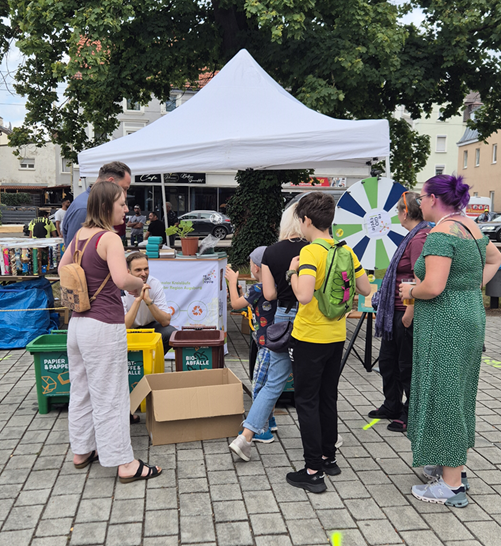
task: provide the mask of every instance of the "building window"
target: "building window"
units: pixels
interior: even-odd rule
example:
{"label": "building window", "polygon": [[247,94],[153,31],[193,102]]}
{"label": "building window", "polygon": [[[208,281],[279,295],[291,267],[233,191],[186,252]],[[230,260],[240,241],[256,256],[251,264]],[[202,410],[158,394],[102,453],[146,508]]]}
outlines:
{"label": "building window", "polygon": [[35,159],[31,158],[25,158],[21,160],[20,161],[19,168],[22,170],[34,170],[35,168]]}
{"label": "building window", "polygon": [[478,192],[474,192],[473,197],[478,197]]}
{"label": "building window", "polygon": [[478,149],[475,149],[475,165],[476,167],[479,166],[480,160],[480,148],[476,148]]}
{"label": "building window", "polygon": [[463,152],[463,168],[465,169],[467,168],[468,158],[468,152],[467,150]]}
{"label": "building window", "polygon": [[126,99],[126,110],[129,111],[141,111],[141,106],[139,102],[134,102],[130,99]]}
{"label": "building window", "polygon": [[145,123],[124,123],[123,126],[123,135],[126,136],[136,132],[143,128],[145,125]]}
{"label": "building window", "polygon": [[163,103],[161,103],[161,113],[164,114],[168,113],[173,111],[180,106],[181,102],[181,99],[180,101],[182,95],[178,93],[174,93],[172,94],[171,94],[168,100]]}
{"label": "building window", "polygon": [[493,211],[495,210],[494,205],[495,192],[490,190],[489,195],[491,201],[491,205],[490,210]]}
{"label": "building window", "polygon": [[493,144],[492,149],[492,162],[493,164],[497,163],[497,144]]}
{"label": "building window", "polygon": [[71,161],[63,158],[61,160],[62,164],[61,169],[61,173],[71,173]]}
{"label": "building window", "polygon": [[445,121],[442,117],[442,109],[439,109],[438,112],[437,121],[440,122],[445,122]]}
{"label": "building window", "polygon": [[447,137],[445,136],[437,136],[436,145],[436,152],[439,153],[445,153],[446,151],[446,147],[447,143],[446,141]]}
{"label": "building window", "polygon": [[435,175],[441,175],[444,173],[445,169],[445,165],[436,165],[435,168]]}

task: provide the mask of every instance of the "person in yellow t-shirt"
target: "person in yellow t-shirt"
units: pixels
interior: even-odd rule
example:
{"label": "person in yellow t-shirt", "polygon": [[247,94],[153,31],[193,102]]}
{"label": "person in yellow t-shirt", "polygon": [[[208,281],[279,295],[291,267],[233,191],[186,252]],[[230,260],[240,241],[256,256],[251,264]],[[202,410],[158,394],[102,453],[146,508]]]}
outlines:
{"label": "person in yellow t-shirt", "polygon": [[[293,368],[296,409],[298,415],[306,468],[287,474],[287,483],[317,494],[325,490],[324,473],[337,476],[341,471],[336,462],[337,416],[337,391],[344,343],[346,339],[346,318],[328,319],[319,309],[314,293],[324,283],[327,255],[327,249],[317,244],[312,244],[301,249],[300,255],[292,260],[287,275],[299,303],[299,307],[294,323],[289,351]],[[296,213],[300,221],[302,234],[310,243],[320,237],[330,243],[334,242],[329,233],[334,217],[335,203],[332,197],[322,192],[311,192],[299,200]],[[357,257],[349,247],[344,247],[351,251],[354,263],[357,292],[365,296],[370,294],[369,280]]]}

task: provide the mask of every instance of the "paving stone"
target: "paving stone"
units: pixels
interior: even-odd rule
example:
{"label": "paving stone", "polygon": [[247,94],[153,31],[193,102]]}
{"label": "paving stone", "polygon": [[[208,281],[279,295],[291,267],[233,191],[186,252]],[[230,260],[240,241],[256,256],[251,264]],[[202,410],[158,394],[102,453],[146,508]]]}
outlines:
{"label": "paving stone", "polygon": [[326,510],[317,510],[316,514],[320,520],[324,529],[335,530],[340,530],[350,528],[356,528],[357,526],[347,509]]}
{"label": "paving stone", "polygon": [[145,515],[144,524],[144,536],[151,536],[177,535],[179,531],[177,510],[159,510],[157,511],[147,511]]}
{"label": "paving stone", "polygon": [[443,546],[442,541],[435,535],[433,531],[422,530],[424,531],[406,531],[401,533],[401,535],[404,540],[406,545],[411,546]]}
{"label": "paving stone", "polygon": [[338,493],[342,499],[358,499],[371,497],[367,489],[364,485],[359,482],[346,482],[336,481],[334,485]]}
{"label": "paving stone", "polygon": [[146,497],[146,510],[152,510],[177,509],[178,505],[177,494],[176,489],[172,488],[164,488],[160,489],[148,489]]}
{"label": "paving stone", "polygon": [[[458,540],[465,540],[474,538],[468,530],[458,519],[455,514],[449,513],[450,514],[445,513],[441,514],[424,514],[423,517],[430,526],[443,541],[445,541],[451,538]],[[457,515],[461,518],[461,514]]]}
{"label": "paving stone", "polygon": [[255,542],[256,546],[292,546],[292,542],[288,536],[280,535],[269,535],[265,536],[255,536]]}
{"label": "paving stone", "polygon": [[142,546],[178,546],[179,542],[177,536],[164,536],[162,537],[146,537],[143,539]]}
{"label": "paving stone", "polygon": [[111,525],[108,528],[106,542],[106,546],[141,546],[142,542],[142,523],[133,523],[129,524]]}
{"label": "paving stone", "polygon": [[80,499],[80,495],[61,495],[59,496],[51,497],[47,503],[45,509],[43,516],[44,519],[61,518],[69,517],[73,518],[75,516]]}
{"label": "paving stone", "polygon": [[[249,514],[258,513],[264,513],[279,512],[278,506],[272,491],[250,491],[248,492],[243,492],[244,500]],[[303,500],[306,500],[306,496]]]}
{"label": "paving stone", "polygon": [[501,533],[501,526],[495,522],[491,521],[484,522],[469,522],[465,523],[466,526],[477,539],[481,541],[484,546],[499,546]]}
{"label": "paving stone", "polygon": [[487,513],[492,514],[496,514],[501,513],[501,495],[471,495],[471,498],[484,509]]}
{"label": "paving stone", "polygon": [[102,478],[98,479],[87,479],[84,489],[83,494],[83,498],[92,498],[111,497],[113,494],[115,486],[115,478]]}
{"label": "paving stone", "polygon": [[111,512],[110,523],[114,524],[125,523],[142,522],[144,518],[144,501],[141,499],[131,499],[129,500],[117,500],[113,502]]}
{"label": "paving stone", "polygon": [[106,534],[107,526],[106,522],[95,522],[91,523],[77,523],[74,525],[70,541],[70,546],[93,545],[104,544]]}
{"label": "paving stone", "polygon": [[[125,484],[121,484],[118,480],[116,483],[115,490],[115,500],[121,500],[139,498],[144,498],[146,487],[147,482],[142,480],[137,481]],[[154,479],[151,483],[156,482],[154,485],[157,487],[162,487],[160,479],[161,480],[162,476]]]}
{"label": "paving stone", "polygon": [[280,514],[274,514],[255,514],[250,516],[251,525],[254,535],[260,535],[283,534],[287,533],[287,530],[283,520]]}
{"label": "paving stone", "polygon": [[202,543],[204,544],[209,541],[214,541],[216,537],[215,534],[212,516],[192,516],[186,517],[181,515],[180,521],[181,531],[181,544],[198,543]]}
{"label": "paving stone", "polygon": [[218,546],[253,546],[254,542],[248,522],[230,522],[228,523],[220,523],[216,524],[217,542]]}
{"label": "paving stone", "polygon": [[208,515],[212,514],[212,511],[209,494],[207,493],[193,493],[191,494],[184,494],[179,496],[180,509],[183,516],[204,515]]}
{"label": "paving stone", "polygon": [[1,522],[6,519],[9,512],[14,502],[14,499],[1,499],[0,502],[0,522]]}
{"label": "paving stone", "polygon": [[100,498],[102,499],[85,499],[80,502],[76,518],[77,523],[95,522],[100,521],[106,521],[109,519],[112,503],[112,499]]}
{"label": "paving stone", "polygon": [[16,498],[19,492],[23,486],[22,484],[11,484],[5,485],[5,484],[0,487],[0,499],[5,498]]}
{"label": "paving stone", "polygon": [[207,492],[209,491],[209,487],[207,478],[196,478],[194,479],[182,479],[178,480],[179,493],[188,493]]}
{"label": "paving stone", "polygon": [[[382,509],[394,527],[398,532],[403,531],[424,529],[428,529],[429,527],[425,520],[419,515],[415,508],[408,506],[401,506],[397,507],[389,507]],[[429,525],[433,528],[433,525]]]}
{"label": "paving stone", "polygon": [[344,506],[338,494],[334,491],[329,491],[329,490],[319,495],[320,494],[306,493],[314,509],[329,509],[341,508]]}
{"label": "paving stone", "polygon": [[357,500],[348,500],[344,502],[346,506],[354,518],[356,520],[379,519],[383,519],[385,516],[381,510],[374,501],[373,499],[361,499]]}
{"label": "paving stone", "polygon": [[243,498],[241,490],[239,484],[228,484],[226,485],[217,485],[211,486],[210,490],[210,494],[212,501],[222,501],[239,500]]}
{"label": "paving stone", "polygon": [[214,513],[215,522],[217,523],[221,522],[242,521],[247,521],[248,517],[244,502],[239,500],[233,501],[214,502],[212,506]]}
{"label": "paving stone", "polygon": [[[82,493],[87,477],[84,471],[79,474],[64,475],[60,475],[57,479],[55,483],[52,495],[57,495],[80,494]],[[42,471],[45,472],[54,472],[52,471]]]}
{"label": "paving stone", "polygon": [[69,535],[73,520],[72,518],[61,518],[57,519],[42,519],[39,524],[35,533],[37,537],[53,537],[58,535],[62,535],[66,537]]}
{"label": "paving stone", "polygon": [[360,530],[370,545],[385,544],[401,544],[401,539],[391,524],[386,520],[366,520],[358,522]]}
{"label": "paving stone", "polygon": [[316,519],[302,520],[289,520],[287,524],[293,545],[304,545],[311,546],[315,544],[326,544],[326,535],[320,524],[319,520],[315,518]]}
{"label": "paving stone", "polygon": [[388,485],[367,485],[367,489],[372,497],[380,507],[391,506],[402,506],[408,503],[405,498],[393,484]]}
{"label": "paving stone", "polygon": [[35,537],[31,543],[31,546],[66,546],[68,542],[68,537],[65,535],[59,535],[61,536],[39,537]]}
{"label": "paving stone", "polygon": [[314,519],[316,515],[310,502],[285,502],[280,504],[280,508],[286,520],[291,519]]}
{"label": "paving stone", "polygon": [[10,531],[10,532],[2,530],[0,534],[0,546],[29,546],[33,534],[33,530],[14,531]]}
{"label": "paving stone", "polygon": [[35,529],[43,509],[43,505],[36,505],[32,506],[13,507],[9,515],[2,528],[2,531],[14,531],[28,529]]}
{"label": "paving stone", "polygon": [[[367,546],[367,542],[363,536],[358,529],[346,529],[342,531],[342,546]],[[333,535],[329,532],[328,534]]]}
{"label": "paving stone", "polygon": [[207,475],[210,486],[217,485],[234,484],[238,484],[238,479],[235,470],[229,470],[231,471],[226,471],[208,472]]}

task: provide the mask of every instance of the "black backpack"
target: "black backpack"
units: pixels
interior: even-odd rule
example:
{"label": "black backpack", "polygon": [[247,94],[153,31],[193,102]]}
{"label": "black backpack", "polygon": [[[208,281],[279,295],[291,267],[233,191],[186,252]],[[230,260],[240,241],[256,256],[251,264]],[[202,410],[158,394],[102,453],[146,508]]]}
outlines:
{"label": "black backpack", "polygon": [[46,238],[48,234],[46,227],[47,225],[47,219],[43,218],[38,218],[34,220],[33,231],[33,237],[36,238]]}

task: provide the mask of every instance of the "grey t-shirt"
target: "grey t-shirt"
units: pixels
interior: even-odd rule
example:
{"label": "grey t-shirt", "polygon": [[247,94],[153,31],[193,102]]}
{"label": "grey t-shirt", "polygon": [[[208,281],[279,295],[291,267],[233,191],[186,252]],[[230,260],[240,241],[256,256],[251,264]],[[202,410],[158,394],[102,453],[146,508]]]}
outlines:
{"label": "grey t-shirt", "polygon": [[140,222],[143,224],[143,227],[139,229],[140,228],[132,228],[131,230],[131,234],[134,235],[142,235],[143,233],[144,226],[146,222],[146,217],[143,215],[134,215],[134,216],[130,218],[129,222],[133,223]]}

